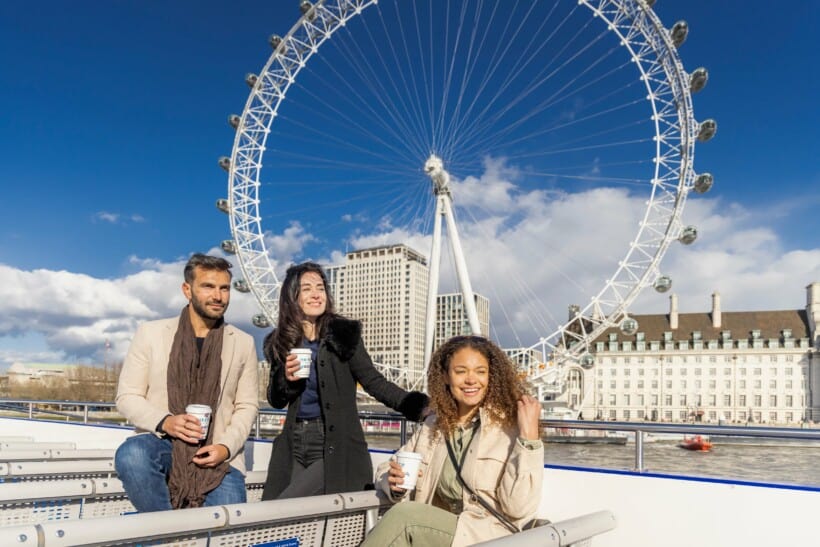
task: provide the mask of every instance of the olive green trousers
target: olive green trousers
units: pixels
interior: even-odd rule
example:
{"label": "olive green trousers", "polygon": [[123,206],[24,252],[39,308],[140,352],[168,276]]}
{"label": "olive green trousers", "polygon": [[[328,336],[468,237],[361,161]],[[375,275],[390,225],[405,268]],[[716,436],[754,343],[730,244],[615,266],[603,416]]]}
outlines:
{"label": "olive green trousers", "polygon": [[397,547],[410,546],[449,547],[452,543],[456,528],[457,518],[455,514],[431,505],[418,502],[408,501],[399,503],[388,510],[367,536],[361,547]]}

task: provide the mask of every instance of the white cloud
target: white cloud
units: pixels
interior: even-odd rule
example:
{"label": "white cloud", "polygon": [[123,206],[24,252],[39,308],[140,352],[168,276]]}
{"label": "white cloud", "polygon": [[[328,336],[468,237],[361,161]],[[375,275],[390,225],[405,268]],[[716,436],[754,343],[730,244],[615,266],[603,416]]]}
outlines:
{"label": "white cloud", "polygon": [[119,213],[104,211],[98,211],[92,217],[93,222],[104,222],[112,224],[124,225],[130,223],[140,223],[145,222],[145,218],[142,215],[134,213],[135,214],[124,215]]}
{"label": "white cloud", "polygon": [[[637,196],[622,188],[599,188],[576,193],[525,190],[524,174],[497,159],[487,159],[482,176],[452,181],[459,230],[474,290],[490,298],[494,335],[505,345],[528,345],[549,334],[566,319],[568,304],[585,305],[615,270],[636,232],[645,207],[645,196]],[[102,363],[105,341],[111,342],[113,355],[122,357],[138,322],[178,314],[184,303],[180,288],[185,257],[165,262],[150,258],[130,257],[132,273],[116,279],[97,279],[82,273],[45,270],[24,271],[0,263],[0,299],[5,305],[0,321],[0,365],[17,360],[37,361],[89,357]],[[820,248],[787,249],[766,214],[722,199],[700,196],[688,201],[683,222],[697,226],[700,237],[691,247],[673,242],[660,271],[672,277],[681,311],[707,311],[713,290],[721,292],[724,310],[797,309],[805,306],[805,285],[820,280]],[[304,260],[320,240],[299,222],[293,222],[280,234],[266,233],[265,241],[278,275],[287,264]],[[401,242],[428,256],[432,238],[412,228],[394,226],[388,221],[366,232],[358,231],[347,240],[351,250]],[[259,311],[253,296],[234,291],[227,319],[260,339],[265,332],[250,325],[250,317]],[[667,309],[668,297],[647,289],[636,302],[632,311],[659,314]],[[452,259],[446,246],[442,253],[441,293],[455,290]],[[344,263],[344,251],[331,250],[312,259],[329,264]],[[17,343],[29,333],[40,333],[46,347],[22,347]],[[774,203],[767,208],[789,207]],[[237,256],[227,258],[238,266]],[[216,248],[209,253],[223,254]]]}

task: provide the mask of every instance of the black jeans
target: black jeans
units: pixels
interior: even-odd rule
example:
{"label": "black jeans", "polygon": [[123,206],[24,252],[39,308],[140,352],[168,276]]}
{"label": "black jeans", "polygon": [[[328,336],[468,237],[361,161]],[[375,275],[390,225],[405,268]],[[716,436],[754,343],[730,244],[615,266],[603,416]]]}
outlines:
{"label": "black jeans", "polygon": [[323,459],[325,439],[324,430],[324,424],[321,418],[309,421],[298,421],[294,424],[292,446],[292,470],[289,484],[276,499],[292,498],[318,495],[324,493],[324,463]]}

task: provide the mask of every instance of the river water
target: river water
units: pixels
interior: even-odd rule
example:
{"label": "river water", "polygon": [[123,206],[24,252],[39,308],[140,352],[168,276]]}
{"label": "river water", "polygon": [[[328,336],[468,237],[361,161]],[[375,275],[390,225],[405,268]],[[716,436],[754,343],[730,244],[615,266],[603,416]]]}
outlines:
{"label": "river water", "polygon": [[[820,443],[795,445],[752,444],[736,442],[715,442],[710,452],[697,452],[681,449],[673,441],[657,441],[644,444],[644,468],[646,472],[740,480],[756,482],[792,484],[820,487]],[[625,445],[545,443],[545,463],[550,464],[623,470],[633,470],[635,463],[635,445],[631,443]],[[399,441],[397,436],[381,435],[367,435],[370,448],[398,449]]]}

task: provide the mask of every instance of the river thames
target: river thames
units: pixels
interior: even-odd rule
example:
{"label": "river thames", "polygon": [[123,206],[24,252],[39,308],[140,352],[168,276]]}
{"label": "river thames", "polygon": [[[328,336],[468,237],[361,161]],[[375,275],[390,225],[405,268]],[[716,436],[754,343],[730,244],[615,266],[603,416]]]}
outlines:
{"label": "river thames", "polygon": [[[820,487],[820,443],[792,445],[747,444],[739,442],[725,443],[715,442],[710,452],[695,452],[680,448],[673,441],[657,441],[644,444],[644,472],[739,480],[757,482],[793,484]],[[623,470],[633,470],[635,463],[635,446],[632,442],[625,445],[549,443],[545,444],[545,460],[547,464]],[[368,435],[367,439],[371,448],[398,449],[398,436]]]}

